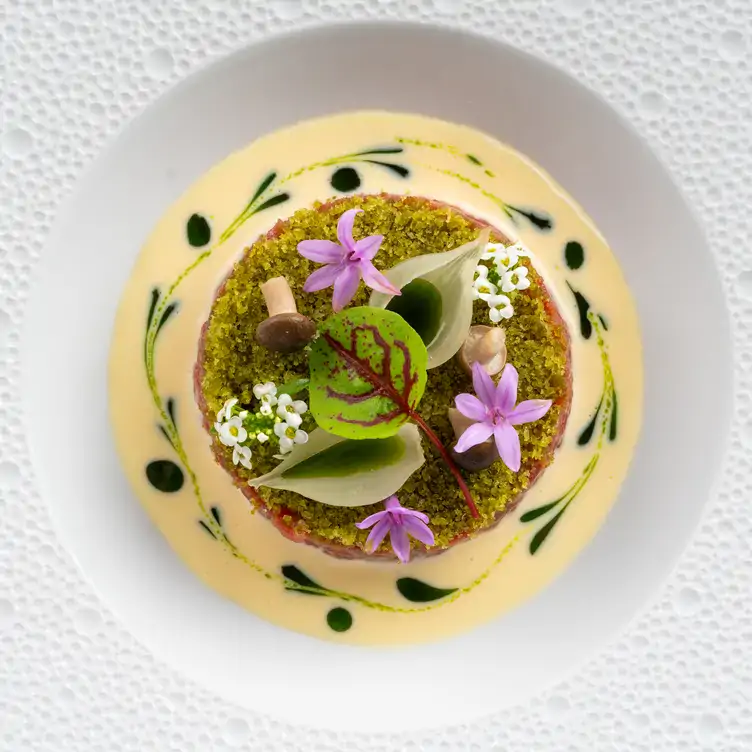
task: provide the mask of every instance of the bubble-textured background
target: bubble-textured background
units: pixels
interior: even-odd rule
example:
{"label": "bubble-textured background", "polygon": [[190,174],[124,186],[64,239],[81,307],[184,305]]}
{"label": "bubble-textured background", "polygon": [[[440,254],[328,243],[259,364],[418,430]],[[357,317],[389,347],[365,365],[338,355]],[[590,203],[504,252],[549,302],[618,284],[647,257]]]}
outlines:
{"label": "bubble-textured background", "polygon": [[[750,752],[752,747],[752,260],[752,6],[746,0],[257,0],[13,0],[0,6],[0,752],[208,752],[232,749],[271,752],[428,752],[524,750],[528,752],[650,752],[700,750]],[[407,18],[472,28],[535,52],[581,78],[638,127],[682,186],[706,228],[728,296],[736,348],[736,414],[731,447],[719,492],[689,550],[659,598],[618,640],[569,679],[533,701],[475,724],[401,736],[358,736],[285,725],[225,703],[166,668],[134,641],[97,599],[55,537],[26,454],[25,432],[46,428],[25,425],[20,409],[19,333],[34,263],[43,254],[52,217],[83,169],[115,133],[170,85],[206,62],[265,35],[293,27],[349,18]],[[701,296],[687,316],[703,316]],[[702,342],[698,342],[697,363],[702,368]]]}

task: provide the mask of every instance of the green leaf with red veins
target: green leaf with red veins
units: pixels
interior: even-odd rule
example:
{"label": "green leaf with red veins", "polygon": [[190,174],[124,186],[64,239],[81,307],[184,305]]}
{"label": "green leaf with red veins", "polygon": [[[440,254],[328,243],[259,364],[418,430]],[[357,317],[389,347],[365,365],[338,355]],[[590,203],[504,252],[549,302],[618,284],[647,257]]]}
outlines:
{"label": "green leaf with red veins", "polygon": [[331,433],[351,439],[381,438],[393,435],[413,415],[426,386],[427,350],[419,335],[397,314],[387,310],[371,307],[357,307],[342,311],[328,319],[323,325],[311,351],[309,396],[310,410],[318,426]]}

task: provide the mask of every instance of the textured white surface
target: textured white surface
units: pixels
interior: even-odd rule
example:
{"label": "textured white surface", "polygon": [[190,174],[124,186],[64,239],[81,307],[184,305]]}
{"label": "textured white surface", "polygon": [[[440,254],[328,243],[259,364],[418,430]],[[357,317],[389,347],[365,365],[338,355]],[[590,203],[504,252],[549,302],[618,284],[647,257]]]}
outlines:
{"label": "textured white surface", "polygon": [[[161,3],[70,0],[16,0],[0,12],[0,484],[0,750],[107,752],[161,750],[394,750],[408,752],[508,750],[605,752],[709,749],[740,752],[752,749],[752,517],[748,509],[752,486],[752,251],[752,182],[752,8],[747,1],[615,0],[347,2],[343,0],[177,1]],[[175,81],[199,65],[253,39],[295,25],[355,17],[400,17],[436,21],[478,29],[539,53],[586,81],[637,126],[682,184],[713,241],[730,303],[736,349],[737,402],[732,447],[719,493],[695,539],[661,597],[617,642],[568,680],[526,706],[473,725],[402,737],[355,737],[284,725],[225,704],[157,663],[101,605],[55,537],[26,458],[19,389],[19,332],[34,262],[44,251],[44,240],[59,202],[69,193],[82,169],[125,123]]]}

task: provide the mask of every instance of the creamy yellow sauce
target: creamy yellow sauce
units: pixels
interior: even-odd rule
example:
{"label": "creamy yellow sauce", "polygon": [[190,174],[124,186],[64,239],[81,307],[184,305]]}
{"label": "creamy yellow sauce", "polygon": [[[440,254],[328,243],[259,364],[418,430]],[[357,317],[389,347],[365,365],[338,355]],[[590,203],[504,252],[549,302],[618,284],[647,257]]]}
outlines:
{"label": "creamy yellow sauce", "polygon": [[[143,247],[123,295],[113,333],[109,371],[111,419],[122,464],[134,492],[177,554],[206,584],[261,617],[279,625],[317,637],[358,644],[416,643],[453,635],[500,615],[539,591],[566,567],[596,532],[615,499],[628,468],[641,423],[643,383],[641,345],[636,310],[618,265],[601,234],[562,188],[525,157],[476,130],[428,118],[379,112],[362,112],[311,120],[266,136],[228,158],[207,173],[166,212]],[[515,510],[495,528],[440,555],[406,564],[336,560],[309,546],[289,542],[252,508],[215,461],[193,395],[192,375],[200,329],[208,315],[215,290],[245,248],[283,216],[338,194],[329,182],[335,170],[344,165],[356,169],[361,181],[358,192],[416,194],[449,202],[487,220],[527,246],[571,329],[574,397],[566,434],[553,462]],[[564,503],[526,523],[521,516],[559,498],[578,481],[589,466],[592,470],[534,555],[530,547],[537,533],[563,508]],[[158,458],[176,463],[186,480],[178,492],[163,493],[148,482],[145,467]],[[160,289],[155,321],[173,301],[179,306],[159,332],[159,343],[145,359],[153,366],[148,379],[144,353],[147,315],[154,288]],[[618,433],[613,441],[609,437],[612,398],[604,400],[591,441],[582,447],[577,440],[591,419],[607,384],[612,383],[618,396]],[[285,190],[290,199],[235,222],[266,175],[275,172],[278,179],[256,204]],[[406,576],[455,593],[427,602],[411,602],[398,591],[396,581]],[[281,567],[293,565],[331,593],[322,596],[286,589]],[[211,241],[195,248],[187,241],[186,223],[196,212],[209,220]],[[409,167],[409,177],[359,157],[355,153],[380,147],[402,148],[375,158]],[[590,303],[592,335],[584,339],[573,290]],[[159,429],[167,420],[167,398],[174,400],[178,447],[173,446]],[[566,266],[564,249],[572,240],[582,245],[586,260],[577,270]],[[347,631],[334,631],[326,619],[332,609],[346,609],[353,622]],[[546,231],[507,205],[551,218],[553,227]],[[208,510],[221,509],[221,528]],[[154,344],[154,324],[147,341]]]}

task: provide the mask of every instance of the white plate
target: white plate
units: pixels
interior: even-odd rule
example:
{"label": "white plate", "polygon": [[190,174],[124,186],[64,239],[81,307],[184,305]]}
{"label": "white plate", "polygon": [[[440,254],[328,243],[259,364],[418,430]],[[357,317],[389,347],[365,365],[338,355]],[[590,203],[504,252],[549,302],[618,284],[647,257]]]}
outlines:
{"label": "white plate", "polygon": [[[141,115],[94,164],[61,214],[43,258],[25,333],[24,384],[29,425],[49,425],[52,401],[57,435],[52,452],[45,435],[29,432],[36,469],[61,536],[104,599],[134,635],[162,659],[234,702],[293,721],[344,729],[392,730],[464,721],[519,701],[570,671],[621,628],[647,603],[677,560],[701,514],[725,446],[731,399],[731,361],[727,314],[714,266],[698,225],[662,166],[635,134],[609,107],[578,83],[538,59],[484,38],[427,26],[372,24],[326,27],[273,39],[242,51],[186,80]],[[272,627],[206,589],[175,557],[132,496],[118,465],[107,420],[106,363],[111,327],[118,299],[141,243],[164,210],[196,178],[229,153],[265,132],[304,118],[343,110],[364,108],[415,112],[476,126],[529,155],[578,199],[611,243],[634,293],[643,328],[646,385],[643,435],[620,500],[592,544],[552,586],[524,607],[472,633],[440,644],[397,650],[355,649],[323,643]]]}

